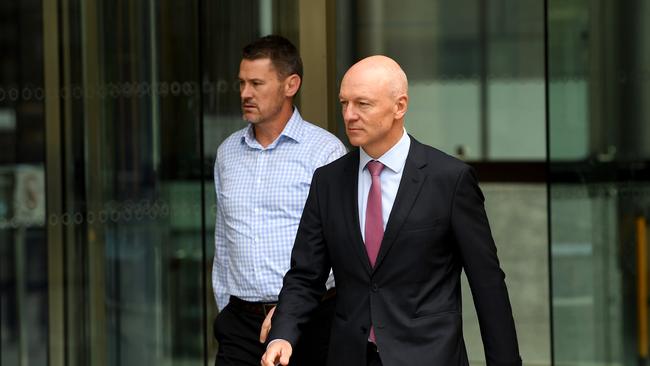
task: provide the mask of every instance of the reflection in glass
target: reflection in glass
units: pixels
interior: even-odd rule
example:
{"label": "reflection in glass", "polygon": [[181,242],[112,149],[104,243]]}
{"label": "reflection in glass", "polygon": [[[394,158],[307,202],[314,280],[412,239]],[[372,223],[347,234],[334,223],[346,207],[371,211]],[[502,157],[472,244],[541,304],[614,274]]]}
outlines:
{"label": "reflection in glass", "polygon": [[[340,79],[347,68],[358,59],[377,53],[385,54],[393,58],[402,66],[409,78],[410,100],[406,124],[407,130],[422,142],[435,146],[448,153],[472,161],[510,161],[514,160],[543,161],[545,157],[544,83],[543,44],[543,3],[533,0],[519,1],[507,0],[489,1],[465,0],[452,2],[427,0],[403,2],[359,0],[351,2],[341,0],[337,4],[337,67]],[[344,131],[341,119],[339,131]]]}
{"label": "reflection in glass", "polygon": [[28,0],[24,1],[5,1],[0,4],[0,83],[0,365],[47,365],[48,331],[48,292],[47,239],[45,227],[44,124],[42,9],[39,1]]}
{"label": "reflection in glass", "polygon": [[64,202],[66,294],[67,357],[72,365],[123,365],[174,364],[190,361],[200,362],[204,353],[204,306],[201,192],[200,127],[200,101],[198,49],[198,2],[151,1],[134,3],[129,1],[69,1],[64,18],[71,31],[65,35],[63,90],[65,152],[63,156],[65,169]]}
{"label": "reflection in glass", "polygon": [[[205,364],[214,354],[210,322],[216,309],[207,280],[212,261],[212,225],[214,214],[211,167],[216,146],[233,131],[242,126],[236,78],[241,46],[258,36],[261,28],[283,31],[295,36],[295,2],[179,2],[164,0],[135,3],[126,0],[89,2],[69,1],[66,15],[71,31],[67,36],[64,60],[66,70],[64,104],[65,161],[66,173],[64,218],[66,226],[66,273],[67,355],[73,365]],[[238,29],[231,29],[232,19],[237,19]]]}
{"label": "reflection in glass", "polygon": [[639,280],[639,270],[647,260],[647,240],[641,239],[642,232],[647,230],[647,219],[650,214],[650,175],[647,168],[649,135],[648,122],[649,112],[644,101],[650,97],[649,63],[650,51],[647,20],[650,15],[650,4],[646,1],[625,1],[585,0],[569,2],[554,0],[548,2],[548,28],[550,197],[552,292],[554,360],[556,364],[634,365],[648,363],[647,312],[647,281]]}

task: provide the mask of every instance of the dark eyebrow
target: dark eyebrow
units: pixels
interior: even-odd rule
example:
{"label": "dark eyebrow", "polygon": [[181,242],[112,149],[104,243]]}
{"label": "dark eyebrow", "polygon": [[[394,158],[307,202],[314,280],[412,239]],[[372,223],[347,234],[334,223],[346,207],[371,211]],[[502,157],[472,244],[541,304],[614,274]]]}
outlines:
{"label": "dark eyebrow", "polygon": [[262,79],[254,78],[250,79],[246,79],[239,77],[238,76],[238,80],[241,81],[258,82],[264,82],[264,80]]}

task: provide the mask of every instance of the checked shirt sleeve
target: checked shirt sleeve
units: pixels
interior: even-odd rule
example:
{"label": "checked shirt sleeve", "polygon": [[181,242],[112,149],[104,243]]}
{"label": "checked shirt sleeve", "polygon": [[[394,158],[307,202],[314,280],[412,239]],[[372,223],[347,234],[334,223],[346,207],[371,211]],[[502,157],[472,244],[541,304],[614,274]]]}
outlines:
{"label": "checked shirt sleeve", "polygon": [[214,168],[214,174],[216,201],[215,246],[215,254],[213,262],[212,281],[215,298],[219,311],[223,310],[229,300],[229,295],[226,288],[226,283],[228,264],[227,248],[225,238],[225,225],[223,212],[219,198],[221,187],[219,172],[218,156]]}

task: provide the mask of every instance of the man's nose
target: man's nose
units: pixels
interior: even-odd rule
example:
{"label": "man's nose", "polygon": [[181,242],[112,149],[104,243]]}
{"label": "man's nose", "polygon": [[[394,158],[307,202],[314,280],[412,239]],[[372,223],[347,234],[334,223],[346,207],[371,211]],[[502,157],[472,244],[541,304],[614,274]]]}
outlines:
{"label": "man's nose", "polygon": [[355,110],[352,106],[348,105],[349,106],[344,107],[342,111],[343,115],[343,119],[346,121],[351,121],[355,120],[359,117],[358,116]]}
{"label": "man's nose", "polygon": [[251,97],[252,95],[251,90],[253,89],[245,83],[241,83],[243,84],[240,84],[240,96],[242,99],[246,99]]}

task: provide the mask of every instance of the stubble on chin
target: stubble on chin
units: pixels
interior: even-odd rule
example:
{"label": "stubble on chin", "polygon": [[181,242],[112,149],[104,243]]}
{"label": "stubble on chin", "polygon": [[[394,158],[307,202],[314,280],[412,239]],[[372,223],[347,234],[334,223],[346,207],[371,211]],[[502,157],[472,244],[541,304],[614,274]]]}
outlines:
{"label": "stubble on chin", "polygon": [[242,120],[252,123],[256,124],[255,123],[259,122],[260,118],[261,117],[257,114],[253,113],[247,113],[242,110]]}

